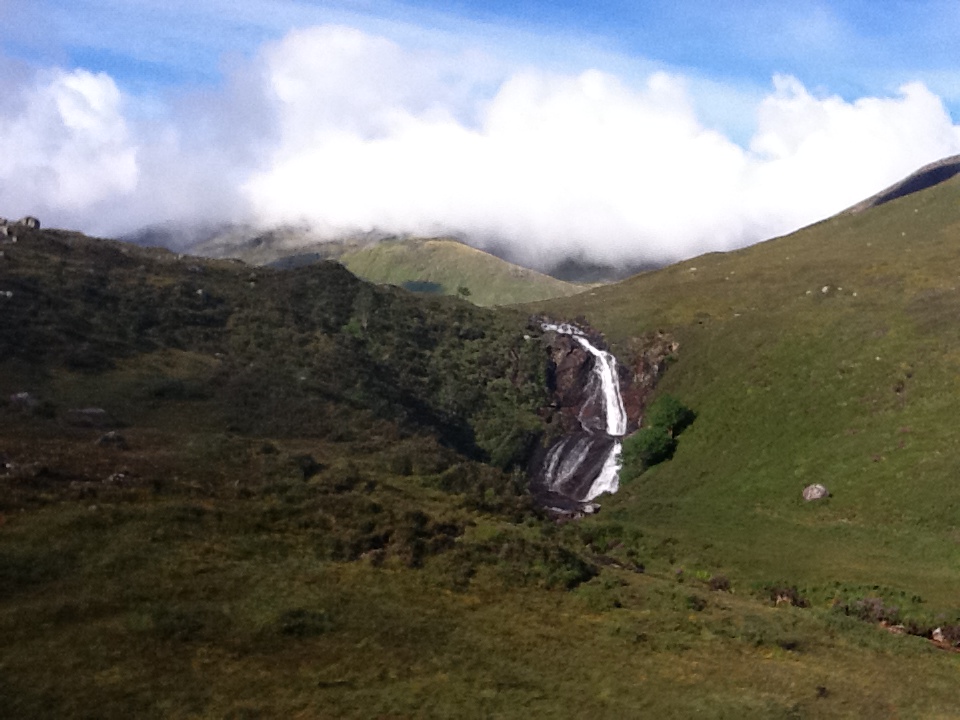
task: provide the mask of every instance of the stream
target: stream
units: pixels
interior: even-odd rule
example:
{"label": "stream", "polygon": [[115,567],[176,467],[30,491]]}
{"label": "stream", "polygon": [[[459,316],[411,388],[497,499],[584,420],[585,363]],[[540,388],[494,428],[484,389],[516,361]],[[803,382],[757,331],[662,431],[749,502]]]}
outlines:
{"label": "stream", "polygon": [[[619,487],[621,439],[626,433],[628,420],[621,395],[616,357],[594,346],[582,331],[574,325],[542,323],[543,330],[569,336],[593,357],[593,366],[585,391],[586,397],[578,416],[579,428],[558,439],[547,451],[532,480],[532,489],[542,504],[549,509],[564,513],[595,512],[599,507],[592,501],[604,493],[615,493]],[[586,408],[603,408],[600,412],[587,413]]]}

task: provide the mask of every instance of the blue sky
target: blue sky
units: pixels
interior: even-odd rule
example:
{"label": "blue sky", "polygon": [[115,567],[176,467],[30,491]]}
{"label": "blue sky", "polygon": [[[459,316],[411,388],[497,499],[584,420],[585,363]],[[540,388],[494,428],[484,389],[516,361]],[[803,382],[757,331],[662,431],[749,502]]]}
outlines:
{"label": "blue sky", "polygon": [[[57,221],[108,234],[163,220],[225,219],[269,223],[302,221],[329,235],[375,227],[403,232],[462,232],[477,242],[511,243],[532,263],[587,247],[608,259],[666,259],[746,244],[833,212],[944,153],[960,152],[960,43],[960,2],[641,2],[611,1],[374,2],[367,0],[0,0],[0,85],[15,101],[0,116],[7,146],[36,149],[18,170],[21,183],[0,176],[0,203],[44,211]],[[702,212],[683,224],[663,208],[667,192],[703,193]],[[508,194],[497,189],[497,173],[513,162],[506,174],[524,178]],[[462,195],[431,178],[460,173]],[[823,174],[837,175],[833,162],[847,173],[824,189]],[[687,163],[665,189],[654,178],[671,177],[676,163]],[[717,201],[716,184],[736,188]],[[800,199],[791,207],[778,197],[790,194]],[[397,184],[413,188],[395,199]]]}
{"label": "blue sky", "polygon": [[960,24],[960,3],[939,1],[833,2],[672,2],[497,0],[490,2],[390,2],[291,0],[182,1],[130,0],[5,0],[0,5],[4,55],[36,64],[57,63],[107,72],[134,88],[220,81],[225,57],[254,54],[263,43],[298,27],[333,22],[405,37],[448,33],[456,39],[503,48],[532,62],[562,63],[563,49],[575,45],[573,63],[592,57],[599,63],[634,60],[665,65],[721,80],[766,86],[774,73],[793,74],[808,85],[847,97],[886,92],[909,80],[922,79],[954,108],[960,100],[960,45],[955,41]]}

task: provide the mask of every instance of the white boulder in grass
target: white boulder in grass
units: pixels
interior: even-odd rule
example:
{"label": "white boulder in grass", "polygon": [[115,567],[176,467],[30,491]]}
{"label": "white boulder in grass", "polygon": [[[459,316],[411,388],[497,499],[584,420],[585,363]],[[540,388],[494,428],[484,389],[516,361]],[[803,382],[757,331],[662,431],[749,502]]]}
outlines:
{"label": "white boulder in grass", "polygon": [[829,497],[830,493],[824,485],[820,484],[811,484],[804,488],[803,493],[803,498],[807,501],[813,501]]}

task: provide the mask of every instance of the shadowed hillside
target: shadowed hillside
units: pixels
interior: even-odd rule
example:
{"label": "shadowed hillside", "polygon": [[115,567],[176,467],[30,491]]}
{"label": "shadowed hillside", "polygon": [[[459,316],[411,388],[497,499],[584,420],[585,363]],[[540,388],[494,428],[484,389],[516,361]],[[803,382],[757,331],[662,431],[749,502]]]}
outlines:
{"label": "shadowed hillside", "polygon": [[895,199],[909,195],[927,189],[952,178],[960,172],[960,156],[952,156],[929,164],[902,180],[871,197],[857,204],[845,211],[847,213],[858,213],[870,208],[879,206]]}

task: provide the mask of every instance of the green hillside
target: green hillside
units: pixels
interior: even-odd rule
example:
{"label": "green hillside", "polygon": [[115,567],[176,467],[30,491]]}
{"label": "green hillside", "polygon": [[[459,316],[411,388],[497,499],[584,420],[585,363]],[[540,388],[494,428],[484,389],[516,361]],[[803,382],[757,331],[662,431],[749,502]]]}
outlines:
{"label": "green hillside", "polygon": [[468,291],[467,299],[481,306],[506,305],[572,295],[584,291],[582,286],[562,281],[526,268],[511,264],[492,255],[453,240],[443,239],[416,239],[387,241],[345,254],[338,259],[354,273],[371,282],[392,284],[422,291],[454,295],[463,287]]}
{"label": "green hillside", "polygon": [[[711,571],[721,568],[745,582],[762,583],[780,579],[806,587],[811,599],[824,608],[844,594],[888,595],[901,611],[929,618],[955,614],[959,606],[955,574],[960,562],[960,451],[955,421],[960,387],[960,184],[956,179],[856,215],[839,216],[793,234],[736,252],[711,254],[549,305],[551,312],[584,313],[625,352],[629,338],[660,329],[673,334],[680,344],[679,360],[667,374],[661,388],[697,410],[699,418],[681,438],[676,456],[628,484],[607,507],[608,517],[652,532],[673,546],[677,564]],[[822,482],[834,497],[809,505],[799,498],[804,485]]]}
{"label": "green hillside", "polygon": [[[960,608],[954,576],[960,554],[960,456],[951,419],[960,391],[960,183],[959,179],[735,253],[715,254],[571,297],[514,308],[481,309],[455,297],[425,296],[362,281],[334,262],[283,270],[184,256],[58,231],[27,230],[0,249],[0,633],[0,718],[577,717],[732,718],[955,717]],[[596,516],[560,523],[532,506],[523,465],[545,423],[546,350],[526,320],[537,307],[559,319],[582,315],[605,333],[624,364],[636,367],[642,339],[662,331],[680,344],[657,392],[671,395],[697,412],[671,459],[626,482]],[[825,483],[833,497],[808,505],[799,494],[811,482]]]}

